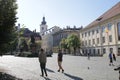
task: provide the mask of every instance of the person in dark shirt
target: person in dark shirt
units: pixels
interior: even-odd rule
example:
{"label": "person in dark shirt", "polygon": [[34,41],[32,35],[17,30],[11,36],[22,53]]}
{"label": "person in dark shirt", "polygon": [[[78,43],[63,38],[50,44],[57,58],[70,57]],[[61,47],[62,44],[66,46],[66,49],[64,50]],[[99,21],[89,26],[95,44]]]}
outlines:
{"label": "person in dark shirt", "polygon": [[44,76],[44,72],[47,77],[46,67],[47,57],[46,59],[46,54],[42,48],[38,56],[39,58],[40,67],[41,67],[42,76]]}
{"label": "person in dark shirt", "polygon": [[112,52],[109,53],[109,57],[110,63],[109,62],[110,67],[112,65],[114,65],[113,62],[113,56]]}
{"label": "person in dark shirt", "polygon": [[62,64],[63,58],[62,60],[63,56],[63,54],[60,49],[58,53],[58,59],[57,57],[58,62],[58,66],[59,66],[58,72],[60,72],[61,69],[63,74],[64,70],[62,66]]}

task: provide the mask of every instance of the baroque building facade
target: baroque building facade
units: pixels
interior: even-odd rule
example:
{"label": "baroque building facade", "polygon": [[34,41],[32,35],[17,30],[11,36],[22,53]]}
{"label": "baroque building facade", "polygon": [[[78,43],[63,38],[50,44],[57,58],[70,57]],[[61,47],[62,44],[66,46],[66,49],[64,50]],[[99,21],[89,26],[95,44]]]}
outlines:
{"label": "baroque building facade", "polygon": [[95,55],[102,55],[106,54],[107,55],[111,52],[115,53],[116,55],[120,55],[120,2],[118,3],[106,12],[91,23],[87,26],[81,30],[80,31],[80,39],[82,42],[81,49],[82,47],[82,53],[83,55],[87,55],[89,53],[94,56]]}
{"label": "baroque building facade", "polygon": [[[78,37],[81,36],[79,35],[79,32],[82,29],[82,27],[78,28],[75,27],[74,28],[67,27],[67,28],[62,29],[61,30],[53,34],[53,48],[54,48],[54,50],[57,50],[60,45],[61,40],[64,38],[66,39],[69,35],[74,34],[77,35]],[[56,52],[56,51],[55,52]]]}
{"label": "baroque building facade", "polygon": [[55,43],[53,40],[53,36],[52,35],[60,30],[62,30],[57,26],[53,26],[53,27],[44,32],[45,33],[43,37],[42,35],[42,48],[45,49],[46,52],[48,52],[52,50],[53,48],[53,43]]}

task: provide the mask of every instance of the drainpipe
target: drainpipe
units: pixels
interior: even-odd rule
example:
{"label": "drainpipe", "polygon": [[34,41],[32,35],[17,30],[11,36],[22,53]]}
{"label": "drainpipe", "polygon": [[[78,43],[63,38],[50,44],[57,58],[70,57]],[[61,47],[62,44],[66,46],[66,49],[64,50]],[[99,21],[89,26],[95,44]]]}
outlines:
{"label": "drainpipe", "polygon": [[116,54],[118,54],[118,50],[117,43],[117,28],[115,20],[114,23],[114,29],[115,35],[114,33],[115,39],[115,44],[116,50]]}

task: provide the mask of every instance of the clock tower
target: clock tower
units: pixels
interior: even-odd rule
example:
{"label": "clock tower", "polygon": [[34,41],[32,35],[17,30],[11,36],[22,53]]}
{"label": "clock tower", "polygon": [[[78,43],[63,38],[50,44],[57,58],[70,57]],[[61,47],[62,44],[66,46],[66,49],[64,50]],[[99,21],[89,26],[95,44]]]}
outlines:
{"label": "clock tower", "polygon": [[48,22],[45,21],[45,17],[43,17],[43,19],[40,25],[40,35],[43,36],[44,36],[46,31],[47,31],[47,27],[49,27],[45,24]]}

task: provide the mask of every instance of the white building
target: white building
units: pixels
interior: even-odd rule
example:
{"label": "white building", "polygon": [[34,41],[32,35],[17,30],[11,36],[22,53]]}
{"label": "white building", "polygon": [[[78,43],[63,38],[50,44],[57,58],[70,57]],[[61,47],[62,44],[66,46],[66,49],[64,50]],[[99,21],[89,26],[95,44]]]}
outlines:
{"label": "white building", "polygon": [[53,44],[53,38],[52,34],[53,34],[61,29],[57,26],[55,26],[49,29],[47,29],[48,27],[46,24],[45,17],[43,17],[43,21],[41,22],[40,29],[40,34],[42,38],[42,45],[41,45],[44,50],[48,52],[48,51],[52,50]]}
{"label": "white building", "polygon": [[87,55],[87,53],[91,53],[91,55],[101,55],[106,54],[108,55],[111,51],[116,54],[118,54],[116,55],[120,54],[120,2],[114,6],[109,10],[99,17],[94,21],[80,31],[80,39],[82,42],[82,51],[84,55]]}

